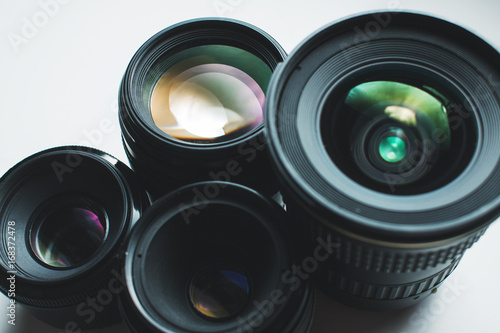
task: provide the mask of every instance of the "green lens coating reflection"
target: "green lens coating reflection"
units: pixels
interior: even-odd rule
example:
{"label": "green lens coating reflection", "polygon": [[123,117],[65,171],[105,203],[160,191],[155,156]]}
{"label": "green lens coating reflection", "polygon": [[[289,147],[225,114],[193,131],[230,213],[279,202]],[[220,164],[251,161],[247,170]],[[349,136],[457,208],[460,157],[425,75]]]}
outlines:
{"label": "green lens coating reflection", "polygon": [[381,140],[379,147],[379,151],[380,155],[385,161],[393,163],[403,160],[406,155],[407,151],[406,145],[403,139],[396,136],[390,136]]}
{"label": "green lens coating reflection", "polygon": [[224,319],[236,315],[244,308],[247,303],[250,291],[248,279],[245,275],[235,270],[225,269],[208,268],[198,273],[192,281],[189,289],[191,303],[200,314],[213,319]]}
{"label": "green lens coating reflection", "polygon": [[435,90],[429,87],[425,86],[419,88],[411,85],[392,81],[373,81],[363,83],[356,86],[350,90],[346,99],[345,104],[352,110],[364,116],[364,118],[375,120],[384,117],[391,119],[394,123],[398,123],[408,127],[417,129],[431,136],[436,133],[440,133],[440,136],[445,140],[440,140],[438,148],[442,150],[448,150],[451,143],[450,125],[448,121],[448,112],[447,107],[450,102]]}

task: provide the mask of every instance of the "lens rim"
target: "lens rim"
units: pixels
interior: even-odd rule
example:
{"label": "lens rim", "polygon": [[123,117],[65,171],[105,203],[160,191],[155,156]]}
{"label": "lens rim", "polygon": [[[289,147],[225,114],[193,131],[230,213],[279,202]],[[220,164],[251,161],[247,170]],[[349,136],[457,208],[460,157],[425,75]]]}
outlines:
{"label": "lens rim", "polygon": [[[353,17],[327,26],[302,43],[288,58],[273,77],[266,106],[268,113],[266,124],[272,158],[287,192],[326,225],[355,233],[362,231],[368,237],[388,241],[427,242],[455,236],[480,227],[499,215],[500,198],[497,194],[500,182],[498,132],[500,117],[494,110],[499,106],[498,89],[492,85],[500,75],[491,65],[499,60],[499,53],[477,36],[451,23],[422,14],[377,12]],[[429,193],[404,197],[375,192],[353,182],[341,172],[330,173],[336,166],[312,155],[319,152],[313,147],[322,147],[322,141],[317,136],[311,140],[310,134],[319,132],[324,89],[335,85],[324,80],[338,82],[339,78],[361,68],[377,67],[381,69],[394,62],[422,70],[442,79],[460,92],[476,121],[477,141],[471,161],[460,175],[450,184]],[[366,25],[380,17],[389,17],[392,21],[366,42],[357,43],[354,27]],[[485,91],[481,94],[468,94],[469,92]],[[331,221],[332,213],[339,218]]]}

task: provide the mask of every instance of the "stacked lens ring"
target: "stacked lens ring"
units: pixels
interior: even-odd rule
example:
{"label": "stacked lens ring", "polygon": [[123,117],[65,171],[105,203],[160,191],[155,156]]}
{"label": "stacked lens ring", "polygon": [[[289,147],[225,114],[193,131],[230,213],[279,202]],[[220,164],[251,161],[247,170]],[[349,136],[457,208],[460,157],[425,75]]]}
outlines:
{"label": "stacked lens ring", "polygon": [[[0,179],[0,225],[4,236],[13,220],[22,234],[15,267],[10,267],[8,251],[0,253],[1,281],[13,270],[18,271],[19,299],[39,318],[63,329],[70,322],[84,329],[108,326],[123,317],[132,332],[309,332],[314,314],[314,294],[311,283],[340,301],[359,308],[392,310],[411,306],[432,293],[453,272],[465,252],[500,214],[500,80],[498,51],[465,29],[433,17],[415,14],[383,12],[348,18],[327,26],[306,39],[289,57],[267,33],[245,23],[226,19],[202,19],[183,22],[157,33],[136,52],[124,75],[119,94],[119,114],[123,143],[133,171],[106,153],[86,147],[63,147],[41,152],[19,163]],[[360,30],[378,24],[377,34],[360,35]],[[106,309],[105,316],[88,310],[98,302]],[[8,249],[8,238],[0,238],[2,249]],[[7,293],[8,287],[2,281],[1,292]]]}

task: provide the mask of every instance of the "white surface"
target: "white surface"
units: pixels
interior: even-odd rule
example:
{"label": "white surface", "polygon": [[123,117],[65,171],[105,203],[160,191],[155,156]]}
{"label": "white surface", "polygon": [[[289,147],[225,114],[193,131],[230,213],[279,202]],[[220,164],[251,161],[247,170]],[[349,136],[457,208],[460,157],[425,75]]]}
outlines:
{"label": "white surface", "polygon": [[[59,0],[59,8],[51,7],[52,15],[44,15],[43,4],[52,0],[0,0],[0,175],[20,160],[43,149],[68,144],[83,144],[96,147],[126,161],[120,138],[116,105],[118,86],[129,60],[141,44],[159,30],[186,19],[221,15],[247,21],[267,31],[289,52],[304,38],[325,24],[351,14],[376,9],[403,9],[431,13],[466,26],[500,49],[499,23],[500,1],[492,0],[461,1],[443,0],[391,0],[355,1],[237,0],[131,1]],[[353,310],[320,295],[313,333],[348,332],[387,333],[500,332],[500,320],[497,303],[500,298],[499,276],[500,228],[498,221],[466,255],[459,267],[437,293],[416,307],[395,313],[376,313]],[[7,298],[0,295],[0,332],[10,333],[29,332],[61,332],[45,326],[18,310],[16,327],[7,324]],[[26,22],[35,22],[41,27],[23,32]],[[26,38],[15,48],[10,40],[15,35]],[[117,328],[94,332],[127,332],[123,325]],[[99,129],[109,119],[114,127],[103,130]]]}

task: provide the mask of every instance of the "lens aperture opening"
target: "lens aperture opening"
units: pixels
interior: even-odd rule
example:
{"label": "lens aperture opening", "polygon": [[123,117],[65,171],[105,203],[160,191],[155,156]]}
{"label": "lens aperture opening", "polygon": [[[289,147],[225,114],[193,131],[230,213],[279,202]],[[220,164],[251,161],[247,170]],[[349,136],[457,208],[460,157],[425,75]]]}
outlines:
{"label": "lens aperture opening", "polygon": [[88,261],[97,253],[104,243],[107,235],[108,229],[107,217],[103,210],[98,207],[88,199],[82,199],[72,202],[58,203],[56,198],[35,219],[35,224],[31,236],[31,243],[33,252],[39,261],[52,268],[74,268]]}

